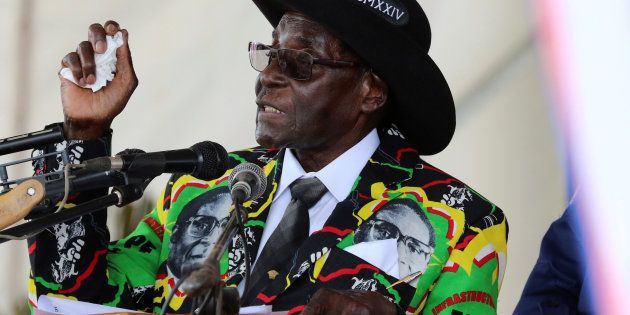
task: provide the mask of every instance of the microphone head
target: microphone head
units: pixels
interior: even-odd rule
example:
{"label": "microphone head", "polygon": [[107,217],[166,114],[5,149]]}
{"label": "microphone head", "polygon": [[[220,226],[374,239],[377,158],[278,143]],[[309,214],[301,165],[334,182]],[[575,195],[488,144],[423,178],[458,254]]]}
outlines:
{"label": "microphone head", "polygon": [[267,178],[262,168],[252,163],[243,163],[245,164],[240,164],[233,169],[229,178],[229,186],[231,194],[234,195],[238,189],[244,194],[244,200],[239,200],[242,202],[259,198],[265,191],[267,184]]}
{"label": "microphone head", "polygon": [[228,169],[228,155],[226,150],[219,144],[209,141],[203,141],[192,146],[189,148],[200,156],[200,165],[194,169],[196,170],[190,175],[203,180],[211,180],[217,178],[225,173]]}

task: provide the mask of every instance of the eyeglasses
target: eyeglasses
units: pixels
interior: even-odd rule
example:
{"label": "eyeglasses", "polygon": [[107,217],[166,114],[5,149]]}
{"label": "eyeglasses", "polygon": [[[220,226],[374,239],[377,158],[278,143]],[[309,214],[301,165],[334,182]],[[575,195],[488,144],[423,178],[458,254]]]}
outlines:
{"label": "eyeglasses", "polygon": [[398,227],[391,223],[383,220],[376,219],[372,219],[364,224],[369,224],[369,234],[375,239],[379,240],[392,239],[396,239],[407,247],[411,253],[426,256],[433,253],[433,248],[430,246],[412,237],[404,235],[402,233]]}
{"label": "eyeglasses", "polygon": [[196,215],[188,219],[186,233],[191,236],[197,238],[201,238],[206,236],[210,234],[214,228],[218,225],[218,221],[216,218],[209,216]]}
{"label": "eyeglasses", "polygon": [[360,66],[361,64],[357,62],[329,59],[317,58],[304,51],[292,49],[278,49],[256,42],[250,42],[248,48],[251,66],[256,70],[260,72],[264,71],[273,59],[277,59],[282,73],[295,80],[309,80],[311,77],[313,64],[318,64],[333,67],[351,67]]}

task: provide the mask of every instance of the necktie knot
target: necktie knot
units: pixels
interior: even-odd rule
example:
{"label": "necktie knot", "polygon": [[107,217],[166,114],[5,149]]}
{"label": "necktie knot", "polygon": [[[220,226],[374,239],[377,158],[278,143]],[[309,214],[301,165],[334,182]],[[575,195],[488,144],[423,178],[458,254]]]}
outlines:
{"label": "necktie knot", "polygon": [[326,186],[316,177],[309,178],[302,178],[295,181],[289,186],[292,198],[300,201],[305,204],[306,209],[311,208],[323,195],[327,190]]}

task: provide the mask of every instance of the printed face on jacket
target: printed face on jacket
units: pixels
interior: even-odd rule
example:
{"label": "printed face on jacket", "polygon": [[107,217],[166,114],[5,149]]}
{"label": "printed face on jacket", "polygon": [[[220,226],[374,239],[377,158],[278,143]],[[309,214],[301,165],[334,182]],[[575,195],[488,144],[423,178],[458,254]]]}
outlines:
{"label": "printed face on jacket", "polygon": [[400,278],[419,272],[424,272],[430,259],[435,247],[435,233],[427,217],[417,204],[413,201],[409,199],[398,199],[392,201],[387,204],[357,229],[354,241],[355,244],[377,240],[396,239],[399,264],[399,274]]}
{"label": "printed face on jacket", "polygon": [[228,211],[231,204],[231,200],[227,187],[221,187],[206,193],[194,199],[184,207],[174,227],[171,239],[169,256],[167,265],[170,273],[179,278],[181,277],[182,268],[189,267],[201,263],[211,251],[228,220]]}

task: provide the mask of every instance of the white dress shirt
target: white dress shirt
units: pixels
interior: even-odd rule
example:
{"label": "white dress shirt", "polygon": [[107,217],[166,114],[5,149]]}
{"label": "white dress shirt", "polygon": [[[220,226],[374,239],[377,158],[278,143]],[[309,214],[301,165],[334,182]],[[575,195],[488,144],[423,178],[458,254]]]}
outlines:
{"label": "white dress shirt", "polygon": [[[266,243],[280,222],[291,199],[291,193],[289,187],[296,179],[316,177],[326,186],[327,191],[317,203],[309,209],[309,235],[322,228],[338,203],[346,199],[361,171],[381,143],[375,128],[369,134],[365,136],[362,140],[317,172],[305,172],[303,168],[293,153],[289,149],[285,150],[280,182],[269,211],[256,257],[259,256]],[[242,291],[243,280],[237,288]],[[255,263],[252,264],[252,270]]]}

